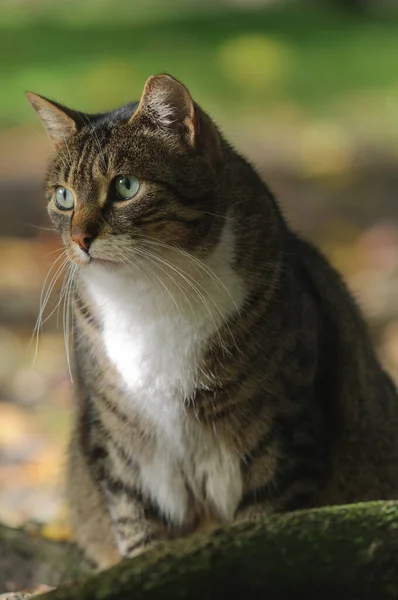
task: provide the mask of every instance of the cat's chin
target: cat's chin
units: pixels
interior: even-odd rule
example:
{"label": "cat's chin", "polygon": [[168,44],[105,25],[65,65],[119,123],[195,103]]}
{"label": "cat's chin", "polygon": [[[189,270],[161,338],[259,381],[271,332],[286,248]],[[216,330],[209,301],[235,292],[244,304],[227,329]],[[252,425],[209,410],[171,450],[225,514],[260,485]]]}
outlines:
{"label": "cat's chin", "polygon": [[111,267],[113,268],[122,266],[120,262],[113,261],[108,259],[98,258],[91,258],[89,262],[88,261],[87,266],[89,265],[105,267]]}

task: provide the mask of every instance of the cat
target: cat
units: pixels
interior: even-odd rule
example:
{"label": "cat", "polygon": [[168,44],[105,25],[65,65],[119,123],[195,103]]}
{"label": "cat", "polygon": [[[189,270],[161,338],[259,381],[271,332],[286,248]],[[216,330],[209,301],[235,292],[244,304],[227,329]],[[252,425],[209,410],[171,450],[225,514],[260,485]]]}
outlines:
{"label": "cat", "polygon": [[76,541],[100,569],[149,549],[156,541],[246,520],[261,519],[272,513],[354,501],[397,497],[397,391],[377,360],[361,314],[338,274],[318,251],[291,230],[273,196],[252,166],[227,143],[209,116],[195,103],[186,87],[168,74],[149,77],[140,100],[104,114],[83,114],[28,91],[27,96],[42,121],[55,147],[45,182],[49,213],[65,247],[73,277],[73,359],[75,415],[68,456],[68,495]]}

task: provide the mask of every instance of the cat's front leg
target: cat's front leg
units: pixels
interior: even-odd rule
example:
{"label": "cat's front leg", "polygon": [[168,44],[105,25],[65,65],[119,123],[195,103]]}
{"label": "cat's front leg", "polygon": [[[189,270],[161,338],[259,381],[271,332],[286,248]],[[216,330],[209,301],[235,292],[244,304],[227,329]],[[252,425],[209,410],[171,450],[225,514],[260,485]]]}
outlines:
{"label": "cat's front leg", "polygon": [[89,441],[83,449],[80,436],[74,435],[70,446],[68,466],[68,489],[70,501],[72,527],[76,541],[87,557],[100,569],[108,568],[124,557],[136,556],[157,539],[166,535],[166,528],[161,519],[137,490],[137,474],[132,465],[123,470],[104,441],[96,427],[92,424]]}
{"label": "cat's front leg", "polygon": [[104,481],[104,487],[119,554],[123,557],[134,557],[151,547],[157,541],[168,537],[167,527],[161,516],[157,514],[149,502],[135,489],[113,480]]}

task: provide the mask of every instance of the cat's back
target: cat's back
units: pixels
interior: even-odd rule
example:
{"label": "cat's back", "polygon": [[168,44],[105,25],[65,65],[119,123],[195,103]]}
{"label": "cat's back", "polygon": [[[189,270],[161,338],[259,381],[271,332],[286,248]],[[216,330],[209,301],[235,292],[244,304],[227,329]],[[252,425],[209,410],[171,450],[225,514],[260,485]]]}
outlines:
{"label": "cat's back", "polygon": [[291,251],[295,254],[297,276],[305,290],[315,298],[322,325],[321,329],[322,361],[317,385],[320,397],[325,406],[331,437],[334,476],[323,494],[320,503],[345,502],[359,500],[385,498],[395,498],[398,493],[398,396],[395,384],[383,369],[378,360],[365,323],[355,301],[349,293],[344,281],[318,250],[304,240],[294,236],[291,243]]}

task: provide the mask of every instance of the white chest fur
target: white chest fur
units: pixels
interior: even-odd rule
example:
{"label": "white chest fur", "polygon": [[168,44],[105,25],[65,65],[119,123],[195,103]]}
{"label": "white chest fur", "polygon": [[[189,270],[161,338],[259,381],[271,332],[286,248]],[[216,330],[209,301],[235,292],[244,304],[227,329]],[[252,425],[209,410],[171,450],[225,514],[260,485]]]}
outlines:
{"label": "white chest fur", "polygon": [[[218,246],[202,267],[185,257],[171,253],[167,257],[173,268],[162,265],[158,269],[153,261],[146,266],[152,268],[152,276],[146,270],[142,273],[98,267],[90,268],[84,272],[89,292],[100,312],[103,323],[103,342],[109,359],[114,363],[124,383],[126,394],[120,400],[126,412],[133,407],[156,428],[158,449],[142,463],[142,485],[167,514],[178,522],[183,523],[188,501],[184,479],[188,479],[194,492],[206,486],[204,502],[210,501],[222,518],[231,518],[241,493],[241,481],[238,460],[229,453],[215,437],[200,431],[197,424],[188,424],[183,405],[193,394],[198,386],[206,384],[198,367],[209,337],[216,332],[224,320],[242,305],[244,298],[244,285],[232,268],[233,252],[233,233],[226,225]],[[195,461],[194,478],[188,465]],[[179,270],[184,270],[184,276],[177,275]]]}

